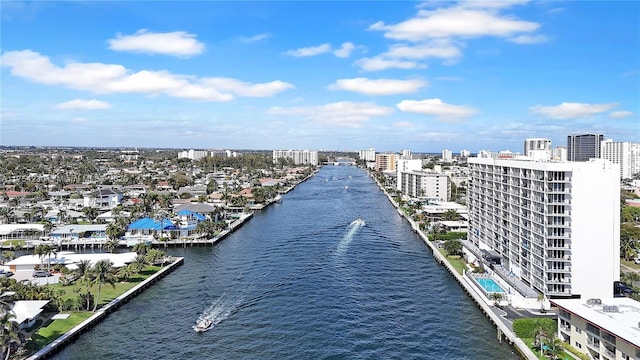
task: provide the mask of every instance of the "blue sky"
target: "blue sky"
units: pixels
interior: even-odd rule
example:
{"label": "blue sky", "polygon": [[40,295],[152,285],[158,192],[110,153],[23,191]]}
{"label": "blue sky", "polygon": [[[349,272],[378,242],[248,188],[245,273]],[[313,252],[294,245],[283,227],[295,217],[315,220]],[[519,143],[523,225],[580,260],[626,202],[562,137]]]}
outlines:
{"label": "blue sky", "polygon": [[618,141],[640,142],[640,3],[636,1],[462,1],[394,2],[372,1],[234,1],[159,1],[78,2],[60,1],[1,1],[1,92],[0,145],[7,145],[265,149],[357,150],[373,147],[378,151],[409,149],[415,152],[502,150],[522,151],[523,140],[528,137],[550,137],[554,146],[565,145],[568,133],[596,132]]}

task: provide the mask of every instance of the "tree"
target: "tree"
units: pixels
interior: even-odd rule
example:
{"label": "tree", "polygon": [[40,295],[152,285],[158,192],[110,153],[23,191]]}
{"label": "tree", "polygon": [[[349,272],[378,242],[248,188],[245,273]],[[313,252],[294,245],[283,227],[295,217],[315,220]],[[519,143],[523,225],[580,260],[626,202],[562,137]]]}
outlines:
{"label": "tree", "polygon": [[92,207],[88,206],[82,209],[82,211],[86,218],[90,220],[92,222],[97,218],[98,214],[98,210]]}
{"label": "tree", "polygon": [[111,240],[116,240],[122,236],[124,232],[124,229],[120,223],[116,222],[109,224],[106,229],[106,233],[107,237]]}
{"label": "tree", "polygon": [[537,298],[537,301],[540,305],[540,310],[541,312],[545,312],[544,305],[546,298],[544,293],[540,293]]}
{"label": "tree", "polygon": [[97,297],[94,305],[93,312],[95,312],[100,301],[101,291],[102,285],[106,283],[110,285],[115,288],[115,278],[112,273],[112,262],[108,260],[98,260],[94,265],[91,271],[93,275],[93,282],[98,285]]}
{"label": "tree", "polygon": [[85,294],[79,293],[80,297],[86,300],[86,304],[85,308],[87,311],[90,307],[91,301],[90,293],[89,288],[90,290],[92,276],[91,269],[91,264],[89,260],[81,260],[77,265],[75,272],[76,276],[78,276],[79,280],[79,286],[85,285]]}
{"label": "tree", "polygon": [[104,244],[104,248],[111,253],[113,253],[113,249],[114,251],[120,244],[118,240],[116,239],[110,239]]}
{"label": "tree", "polygon": [[140,242],[134,245],[132,250],[138,254],[144,256],[150,248],[150,246],[149,245],[145,243]]}
{"label": "tree", "polygon": [[455,221],[459,220],[460,216],[458,212],[454,209],[449,209],[443,214],[443,218],[446,220],[451,221]]}
{"label": "tree", "polygon": [[2,354],[5,360],[9,359],[13,348],[18,347],[22,345],[24,341],[19,332],[17,323],[14,321],[15,315],[13,311],[9,310],[4,312],[0,315],[0,337],[2,344]]}
{"label": "tree", "polygon": [[630,239],[627,237],[621,237],[620,242],[620,253],[623,258],[628,261],[629,261],[635,257],[637,253],[636,244],[636,240]]}
{"label": "tree", "polygon": [[444,244],[444,249],[447,253],[449,255],[461,255],[463,246],[459,239],[448,239]]}
{"label": "tree", "polygon": [[123,280],[121,281],[126,281],[133,276],[137,274],[138,274],[139,271],[136,265],[132,263],[127,265],[123,267],[118,270],[117,275]]}
{"label": "tree", "polygon": [[502,300],[503,296],[503,294],[502,293],[494,292],[492,294],[491,292],[490,298],[494,301],[494,305],[497,306],[499,305],[500,300]]}

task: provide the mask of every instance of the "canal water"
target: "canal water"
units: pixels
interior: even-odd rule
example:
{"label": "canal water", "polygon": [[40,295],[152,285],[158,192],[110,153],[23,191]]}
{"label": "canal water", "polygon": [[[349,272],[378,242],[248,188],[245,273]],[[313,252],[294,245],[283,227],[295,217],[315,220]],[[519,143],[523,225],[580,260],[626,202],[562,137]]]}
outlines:
{"label": "canal water", "polygon": [[[255,214],[254,218],[216,246],[166,249],[173,255],[186,257],[184,265],[146,290],[54,356],[55,359],[427,359],[519,359],[510,346],[498,343],[495,328],[443,267],[435,262],[430,252],[396,211],[366,172],[354,166],[325,166],[313,177],[283,197],[283,201]],[[196,333],[192,328],[199,316],[207,312],[214,320],[214,327],[205,333]]]}

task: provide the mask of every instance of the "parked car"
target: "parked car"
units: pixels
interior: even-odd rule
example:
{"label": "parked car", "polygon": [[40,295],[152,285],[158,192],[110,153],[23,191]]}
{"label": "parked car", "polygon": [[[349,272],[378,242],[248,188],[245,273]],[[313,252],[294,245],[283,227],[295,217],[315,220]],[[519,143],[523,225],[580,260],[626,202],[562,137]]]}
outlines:
{"label": "parked car", "polygon": [[11,271],[7,271],[1,270],[0,273],[0,277],[10,277],[14,275],[15,274]]}
{"label": "parked car", "polygon": [[48,272],[43,270],[37,270],[33,272],[32,276],[35,277],[48,277],[52,275]]}

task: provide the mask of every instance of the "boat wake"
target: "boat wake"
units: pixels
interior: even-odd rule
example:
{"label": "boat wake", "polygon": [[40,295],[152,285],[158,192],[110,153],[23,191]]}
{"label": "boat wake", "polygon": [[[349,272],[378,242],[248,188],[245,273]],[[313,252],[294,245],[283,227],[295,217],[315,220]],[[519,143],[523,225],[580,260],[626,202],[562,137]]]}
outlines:
{"label": "boat wake", "polygon": [[[207,308],[203,312],[199,317],[193,327],[194,330],[200,332],[205,331],[218,324],[226,319],[238,310],[239,301],[228,302],[226,295],[222,295]],[[202,328],[202,324],[210,322],[209,326]]]}
{"label": "boat wake", "polygon": [[350,243],[353,239],[353,236],[357,233],[359,229],[366,225],[364,219],[358,218],[349,224],[347,232],[343,237],[337,247],[337,252],[340,254],[344,253]]}

